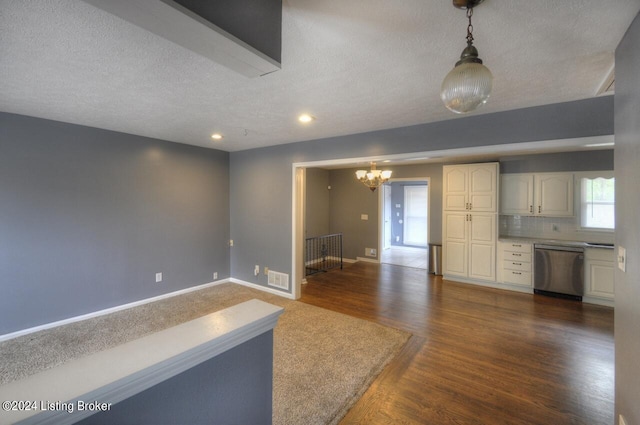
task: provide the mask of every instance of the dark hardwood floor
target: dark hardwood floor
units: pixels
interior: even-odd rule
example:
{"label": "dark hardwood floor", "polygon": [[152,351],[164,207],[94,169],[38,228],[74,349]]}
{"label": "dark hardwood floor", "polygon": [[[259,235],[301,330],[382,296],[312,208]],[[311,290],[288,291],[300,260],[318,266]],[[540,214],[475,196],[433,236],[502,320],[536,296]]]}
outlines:
{"label": "dark hardwood floor", "polygon": [[332,310],[408,331],[413,335],[401,352],[387,367],[341,422],[341,424],[535,424],[546,425],[579,424],[614,424],[614,364],[613,309],[547,297],[486,288],[443,280],[422,270],[390,265],[359,262],[327,273],[311,276],[303,288],[301,301]]}

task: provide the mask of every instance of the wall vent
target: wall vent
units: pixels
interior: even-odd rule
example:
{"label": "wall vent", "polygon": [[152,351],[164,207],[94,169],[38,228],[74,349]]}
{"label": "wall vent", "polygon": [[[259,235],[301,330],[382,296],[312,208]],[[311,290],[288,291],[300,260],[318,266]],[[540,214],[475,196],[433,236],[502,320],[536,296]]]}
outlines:
{"label": "wall vent", "polygon": [[289,275],[285,273],[275,272],[270,270],[268,273],[268,285],[271,286],[287,290],[289,289]]}

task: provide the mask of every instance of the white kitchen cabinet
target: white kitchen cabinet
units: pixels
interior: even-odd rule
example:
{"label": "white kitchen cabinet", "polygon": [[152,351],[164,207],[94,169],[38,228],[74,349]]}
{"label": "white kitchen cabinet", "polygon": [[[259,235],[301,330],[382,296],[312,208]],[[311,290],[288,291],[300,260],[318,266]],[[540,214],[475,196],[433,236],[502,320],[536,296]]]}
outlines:
{"label": "white kitchen cabinet", "polygon": [[501,242],[498,243],[498,281],[507,284],[531,288],[533,283],[533,259],[532,255],[533,251],[531,243],[517,241]]}
{"label": "white kitchen cabinet", "polygon": [[533,214],[534,196],[534,174],[502,174],[501,179],[500,213],[504,214],[523,215],[529,215]]}
{"label": "white kitchen cabinet", "polygon": [[484,163],[480,164],[452,165],[443,167],[443,194],[444,198],[443,207],[445,211],[497,212],[497,201],[498,193],[497,189],[498,163]]}
{"label": "white kitchen cabinet", "polygon": [[535,175],[534,191],[536,201],[533,208],[537,208],[536,213],[543,216],[573,216],[573,188],[574,186],[572,173],[546,173]]}
{"label": "white kitchen cabinet", "polygon": [[501,176],[500,212],[504,214],[523,215],[536,215],[553,217],[574,216],[574,204],[573,191],[574,185],[572,173],[539,173],[537,174],[505,174]]}
{"label": "white kitchen cabinet", "polygon": [[488,281],[495,281],[496,214],[448,212],[444,216],[444,242],[443,263],[444,275],[463,277]]}
{"label": "white kitchen cabinet", "polygon": [[614,279],[615,261],[613,249],[591,248],[585,249],[585,272],[584,276],[585,292],[585,297],[590,297],[610,300],[614,300]]}

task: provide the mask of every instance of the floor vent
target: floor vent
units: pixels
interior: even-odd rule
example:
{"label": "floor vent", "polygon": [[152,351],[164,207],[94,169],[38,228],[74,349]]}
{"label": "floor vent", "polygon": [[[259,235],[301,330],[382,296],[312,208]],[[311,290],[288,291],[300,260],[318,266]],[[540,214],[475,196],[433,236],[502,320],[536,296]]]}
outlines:
{"label": "floor vent", "polygon": [[284,273],[269,271],[268,274],[268,285],[271,286],[287,290],[289,289],[289,275]]}

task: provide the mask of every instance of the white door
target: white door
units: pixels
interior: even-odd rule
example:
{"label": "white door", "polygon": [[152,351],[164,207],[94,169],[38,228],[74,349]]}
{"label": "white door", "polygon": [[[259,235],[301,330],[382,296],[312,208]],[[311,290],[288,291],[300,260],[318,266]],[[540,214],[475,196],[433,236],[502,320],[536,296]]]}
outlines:
{"label": "white door", "polygon": [[404,245],[409,245],[423,247],[427,246],[428,237],[427,233],[428,189],[427,185],[413,185],[404,187],[404,195],[405,203],[404,216],[403,237]]}
{"label": "white door", "polygon": [[389,249],[391,246],[391,222],[392,218],[391,205],[391,193],[392,189],[391,186],[384,185],[382,186],[383,194],[383,250]]}

